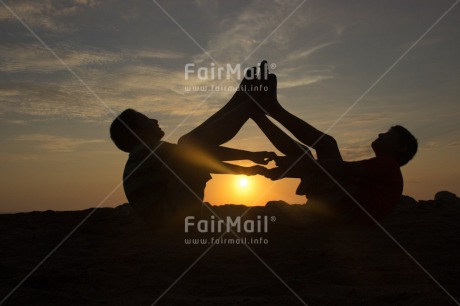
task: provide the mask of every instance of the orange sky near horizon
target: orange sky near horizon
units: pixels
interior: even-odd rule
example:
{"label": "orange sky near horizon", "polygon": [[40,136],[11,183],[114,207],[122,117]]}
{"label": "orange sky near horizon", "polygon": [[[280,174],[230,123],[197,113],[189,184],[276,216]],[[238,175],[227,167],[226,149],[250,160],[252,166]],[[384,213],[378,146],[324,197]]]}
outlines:
{"label": "orange sky near horizon", "polygon": [[[14,174],[10,172],[0,177],[0,183],[7,192],[2,193],[2,201],[11,205],[2,207],[3,212],[12,212],[42,210],[78,210],[97,206],[106,207],[114,207],[127,201],[121,185],[122,171],[128,155],[115,149],[111,143],[100,144],[108,148],[103,153],[87,152],[79,154],[78,159],[71,153],[56,153],[48,159],[41,159],[39,164],[34,158],[11,162],[5,170],[14,169]],[[292,204],[301,204],[306,202],[306,198],[295,194],[299,179],[285,179],[277,181],[272,181],[260,176],[254,176],[248,177],[248,187],[242,188],[239,184],[240,175],[220,175],[212,174],[213,179],[208,182],[205,192],[205,201],[215,205],[230,204],[265,205],[267,201],[282,200]],[[450,164],[449,160],[439,160],[437,153],[446,153],[422,150],[414,161],[402,169],[405,179],[405,185],[404,194],[410,195],[418,199],[432,199],[437,191],[446,190],[453,192],[459,191],[458,166]],[[433,173],[449,173],[449,176],[437,175]],[[250,162],[239,163],[248,166]],[[273,149],[267,145],[265,149]],[[455,151],[460,154],[458,147]],[[97,159],[97,166],[93,163]],[[22,187],[27,186],[26,191]]]}

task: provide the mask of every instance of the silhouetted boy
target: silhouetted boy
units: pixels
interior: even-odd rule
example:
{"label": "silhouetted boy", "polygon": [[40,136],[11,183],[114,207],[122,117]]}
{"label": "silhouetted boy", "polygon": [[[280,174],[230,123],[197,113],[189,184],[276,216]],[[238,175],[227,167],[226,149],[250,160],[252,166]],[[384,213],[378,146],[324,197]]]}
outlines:
{"label": "silhouetted boy", "polygon": [[[247,97],[246,93],[240,89],[224,107],[195,129],[179,139],[178,144],[174,144],[162,141],[164,133],[159,126],[157,120],[149,118],[143,114],[131,109],[124,110],[113,122],[110,128],[111,137],[117,147],[130,155],[124,170],[123,179],[125,193],[129,202],[144,220],[153,225],[183,222],[183,217],[190,214],[196,214],[202,204],[206,182],[211,179],[210,173],[224,173],[254,175],[262,173],[267,169],[260,166],[244,167],[226,163],[221,161],[240,160],[246,159],[261,164],[266,164],[276,156],[273,152],[251,152],[223,147],[219,145],[231,140],[250,116],[247,110],[248,103],[244,102]],[[243,81],[241,87],[249,82],[247,76]]]}
{"label": "silhouetted boy", "polygon": [[[275,74],[269,74],[264,86],[268,86],[268,92],[262,92],[257,98],[258,103],[261,107],[256,107],[252,115],[253,119],[278,150],[287,155],[276,160],[278,168],[271,169],[267,177],[274,179],[285,177],[301,178],[301,182],[297,190],[297,194],[307,196],[309,209],[335,222],[373,223],[372,219],[364,212],[362,207],[378,221],[388,215],[401,198],[403,187],[403,180],[400,167],[408,163],[416,153],[418,145],[414,136],[404,127],[397,125],[390,128],[387,132],[379,134],[378,138],[372,142],[372,148],[376,156],[366,160],[348,162],[343,160],[335,139],[311,126],[286,110],[280,105],[277,99],[277,82]],[[295,141],[270,121],[265,115],[269,115],[289,130],[301,143]],[[314,159],[306,146],[315,149],[317,154],[317,160]],[[266,62],[262,62],[262,69],[267,69]]]}

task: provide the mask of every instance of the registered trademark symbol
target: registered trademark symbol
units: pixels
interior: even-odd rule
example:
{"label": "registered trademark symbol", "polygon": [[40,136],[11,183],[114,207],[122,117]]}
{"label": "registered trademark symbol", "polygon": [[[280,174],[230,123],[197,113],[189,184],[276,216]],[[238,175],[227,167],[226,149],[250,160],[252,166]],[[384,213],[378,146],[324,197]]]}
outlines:
{"label": "registered trademark symbol", "polygon": [[271,222],[275,222],[276,220],[276,216],[271,216],[270,219]]}
{"label": "registered trademark symbol", "polygon": [[[270,65],[270,69],[275,69],[276,68],[276,64],[275,63],[271,63]],[[275,217],[275,219],[276,219],[276,218]]]}

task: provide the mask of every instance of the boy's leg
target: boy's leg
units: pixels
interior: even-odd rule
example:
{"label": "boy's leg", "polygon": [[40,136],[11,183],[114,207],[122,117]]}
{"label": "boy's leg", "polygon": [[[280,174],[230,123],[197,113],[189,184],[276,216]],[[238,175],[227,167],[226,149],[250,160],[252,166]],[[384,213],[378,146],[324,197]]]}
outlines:
{"label": "boy's leg", "polygon": [[234,137],[249,118],[252,105],[248,102],[251,98],[255,99],[254,92],[249,91],[245,91],[252,83],[251,76],[253,79],[257,70],[253,67],[247,71],[247,74],[241,83],[240,88],[233,96],[226,105],[200,125],[190,132],[181,137],[178,142],[181,143],[192,143],[204,145],[221,145]]}
{"label": "boy's leg", "polygon": [[317,153],[318,159],[327,159],[342,160],[342,158],[336,142],[334,138],[318,130],[309,124],[284,109],[279,103],[277,99],[277,82],[276,75],[272,74],[269,74],[267,83],[268,89],[263,98],[262,105],[269,115],[279,122],[285,127],[299,140],[306,145],[315,149]]}

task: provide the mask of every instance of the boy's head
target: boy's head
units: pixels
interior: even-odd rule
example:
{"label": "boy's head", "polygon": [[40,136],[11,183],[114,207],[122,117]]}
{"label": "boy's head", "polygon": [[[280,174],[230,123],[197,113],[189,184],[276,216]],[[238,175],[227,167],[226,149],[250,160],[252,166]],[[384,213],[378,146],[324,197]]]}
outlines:
{"label": "boy's head", "polygon": [[158,141],[164,136],[164,133],[159,126],[157,120],[148,118],[147,116],[132,109],[127,109],[118,116],[113,121],[110,128],[110,134],[111,138],[117,147],[121,150],[129,153],[138,145],[143,142]]}
{"label": "boy's head", "polygon": [[418,145],[417,139],[405,128],[401,126],[397,125],[390,128],[390,130],[385,133],[381,133],[377,139],[371,144],[376,156],[387,156],[393,158],[397,161],[400,166],[402,166],[406,164],[413,158],[417,151]]}

